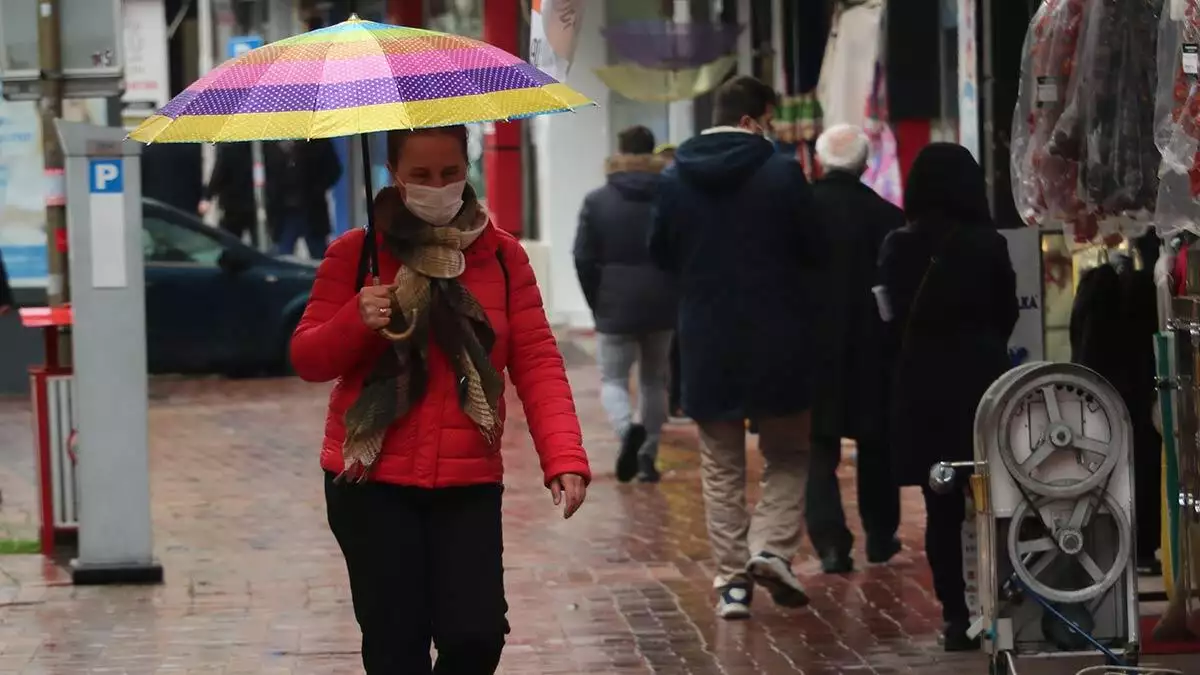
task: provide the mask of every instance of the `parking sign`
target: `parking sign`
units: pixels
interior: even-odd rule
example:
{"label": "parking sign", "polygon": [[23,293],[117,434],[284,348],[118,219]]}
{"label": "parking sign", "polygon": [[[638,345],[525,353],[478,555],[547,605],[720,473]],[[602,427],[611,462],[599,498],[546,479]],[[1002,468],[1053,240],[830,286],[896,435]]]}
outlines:
{"label": "parking sign", "polygon": [[227,43],[227,58],[235,58],[264,45],[264,39],[258,35],[247,35],[245,36],[236,36],[230,37]]}
{"label": "parking sign", "polygon": [[89,201],[90,221],[88,228],[90,239],[92,288],[109,289],[125,288],[128,284],[127,271],[124,178],[124,164],[121,158],[91,158],[88,164]]}
{"label": "parking sign", "polygon": [[123,182],[122,159],[104,158],[106,159],[92,159],[89,163],[89,191],[93,194],[110,194],[123,192]]}

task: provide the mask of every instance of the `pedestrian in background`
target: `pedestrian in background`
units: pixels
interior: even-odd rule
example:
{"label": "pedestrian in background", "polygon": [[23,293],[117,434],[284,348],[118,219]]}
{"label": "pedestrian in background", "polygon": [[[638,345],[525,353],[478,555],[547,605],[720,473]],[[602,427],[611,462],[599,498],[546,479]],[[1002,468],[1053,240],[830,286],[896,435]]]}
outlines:
{"label": "pedestrian in background", "polygon": [[342,167],[331,141],[327,139],[316,139],[309,141],[281,141],[264,145],[264,161],[266,177],[266,201],[268,226],[276,243],[275,254],[280,255],[294,255],[297,242],[303,240],[311,258],[319,260],[324,257],[331,228],[331,223],[327,193],[341,177]]}
{"label": "pedestrian in background", "polygon": [[494,226],[467,181],[467,129],[463,126],[388,133],[388,161],[396,184],[381,191],[374,204],[381,286],[369,282],[364,229],[355,229],[336,240],[319,268],[309,301],[291,342],[292,362],[299,376],[311,382],[333,382],[321,454],[328,521],[347,563],[354,612],[362,632],[362,660],[368,675],[431,674],[431,640],[437,651],[436,673],[494,673],[509,629],[503,579],[502,534],[504,371],[508,372],[523,405],[548,489],[569,518],[584,501],[590,471],[563,361],[545,313],[529,259],[518,240]]}
{"label": "pedestrian in background", "polygon": [[[593,315],[598,336],[598,359],[601,372],[601,402],[621,443],[616,468],[617,480],[625,483],[636,477],[643,482],[656,482],[661,478],[656,464],[661,429],[668,417],[668,386],[671,340],[676,318],[677,298],[674,279],[651,262],[647,246],[661,171],[666,163],[654,153],[654,134],[644,126],[633,126],[618,133],[618,153],[606,161],[607,184],[589,193],[582,204],[574,248],[574,260],[581,287]],[[638,420],[634,419],[629,381],[635,364],[638,372]]]}
{"label": "pedestrian in background", "polygon": [[247,236],[253,245],[258,246],[257,218],[256,203],[253,184],[253,161],[250,143],[221,143],[216,145],[216,155],[211,175],[202,192],[202,198],[196,210],[202,215],[206,215],[216,205],[220,210],[219,227],[240,240]]}
{"label": "pedestrian in background", "polygon": [[976,409],[987,388],[1009,368],[1008,342],[1018,316],[1015,276],[1004,237],[996,231],[990,213],[983,170],[965,147],[936,142],[923,149],[912,166],[903,198],[907,225],[886,238],[881,255],[881,275],[891,316],[891,342],[898,351],[891,400],[890,435],[896,478],[901,485],[921,485],[926,507],[926,552],[944,619],[943,638],[946,651],[976,650],[980,643],[967,637],[969,618],[963,573],[962,528],[966,515],[963,489],[944,495],[933,492],[926,481],[931,466],[938,461],[967,461],[973,459],[973,426]]}
{"label": "pedestrian in background", "polygon": [[[790,564],[802,541],[814,374],[813,335],[817,269],[823,257],[817,215],[802,169],[794,159],[777,153],[767,135],[779,98],[770,86],[746,75],[726,81],[715,93],[714,126],[679,146],[674,166],[664,173],[650,248],[657,265],[677,276],[681,295],[678,325],[684,410],[700,426],[702,479],[708,532],[717,567],[718,614],[727,619],[748,617],[754,581],[766,588],[779,606],[802,607],[809,601]],[[756,420],[764,459],[762,496],[751,516],[746,503],[746,418]]]}
{"label": "pedestrian in background", "polygon": [[[326,138],[310,141],[284,141],[263,143],[264,179],[264,197],[268,232],[275,243],[273,248],[275,255],[294,255],[297,242],[303,240],[311,258],[318,260],[324,257],[331,228],[327,193],[341,177],[342,167],[331,141]],[[203,215],[210,211],[215,200],[221,210],[220,227],[241,240],[248,232],[251,241],[257,243],[257,205],[254,191],[252,147],[250,143],[225,143],[218,145],[216,161],[197,210]]]}
{"label": "pedestrian in background", "polygon": [[806,517],[809,534],[826,573],[849,573],[853,568],[851,553],[854,538],[847,527],[837,475],[844,437],[857,441],[857,494],[859,511],[866,537],[866,556],[868,563],[887,563],[901,548],[896,536],[900,517],[899,489],[893,478],[886,443],[886,391],[890,383],[890,365],[886,359],[885,326],[878,311],[873,288],[878,285],[878,256],[886,235],[904,225],[904,213],[878,195],[860,179],[867,167],[869,140],[861,128],[841,124],[827,129],[816,141],[816,155],[824,174],[813,186],[814,199],[822,215],[828,254],[818,329],[818,360],[816,396],[814,400],[812,457],[808,479]]}

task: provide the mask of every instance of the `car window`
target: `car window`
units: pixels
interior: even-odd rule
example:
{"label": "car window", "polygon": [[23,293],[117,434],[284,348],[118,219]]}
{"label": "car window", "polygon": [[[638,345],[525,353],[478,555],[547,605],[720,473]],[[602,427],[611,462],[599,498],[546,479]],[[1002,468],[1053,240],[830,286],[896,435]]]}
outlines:
{"label": "car window", "polygon": [[146,215],[143,220],[143,250],[146,262],[173,263],[191,263],[215,267],[225,247],[216,239],[155,215]]}

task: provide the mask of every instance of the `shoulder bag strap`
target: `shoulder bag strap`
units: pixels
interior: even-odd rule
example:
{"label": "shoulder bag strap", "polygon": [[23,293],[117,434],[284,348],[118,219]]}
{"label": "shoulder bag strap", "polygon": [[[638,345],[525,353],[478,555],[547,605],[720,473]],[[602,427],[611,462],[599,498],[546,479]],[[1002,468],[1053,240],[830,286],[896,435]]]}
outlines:
{"label": "shoulder bag strap", "polygon": [[958,228],[955,227],[943,237],[938,247],[933,253],[917,288],[906,319],[901,342],[901,352],[905,351],[908,345],[914,317],[919,307],[929,280],[941,256]]}

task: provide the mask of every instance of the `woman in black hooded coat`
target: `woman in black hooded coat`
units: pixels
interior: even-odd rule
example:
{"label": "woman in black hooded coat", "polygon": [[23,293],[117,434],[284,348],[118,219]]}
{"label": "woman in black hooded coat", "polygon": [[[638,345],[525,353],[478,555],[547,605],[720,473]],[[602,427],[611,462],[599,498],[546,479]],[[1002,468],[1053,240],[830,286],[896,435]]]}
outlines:
{"label": "woman in black hooded coat", "polygon": [[926,553],[933,575],[935,593],[943,608],[945,649],[952,652],[976,648],[979,643],[966,637],[969,618],[965,598],[960,530],[966,515],[963,493],[937,495],[927,485],[928,470],[935,462],[973,459],[973,424],[976,407],[989,385],[1009,368],[1008,341],[1018,316],[1015,276],[1004,237],[996,231],[989,211],[983,170],[965,148],[953,144],[933,143],[917,156],[909,175],[904,198],[907,226],[890,234],[881,248],[880,269],[893,317],[890,323],[895,362],[891,416],[891,445],[899,484],[922,486],[926,508]]}

